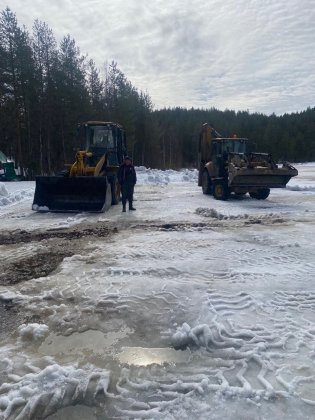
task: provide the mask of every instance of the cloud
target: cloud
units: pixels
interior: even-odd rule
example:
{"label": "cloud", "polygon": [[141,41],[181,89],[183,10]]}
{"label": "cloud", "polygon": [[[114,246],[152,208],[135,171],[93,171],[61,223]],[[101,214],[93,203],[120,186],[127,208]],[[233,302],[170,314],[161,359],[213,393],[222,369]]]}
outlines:
{"label": "cloud", "polygon": [[53,30],[59,40],[68,32],[75,39],[82,53],[88,53],[101,68],[106,61],[116,60],[120,68],[136,87],[148,92],[156,106],[212,107],[242,110],[247,109],[253,112],[276,113],[292,112],[314,106],[315,74],[315,54],[314,50],[315,28],[315,9],[309,0],[285,0],[259,2],[252,0],[233,1],[205,0],[156,0],[152,2],[145,0],[53,0],[10,0],[10,8],[17,13],[19,24],[24,24],[30,29],[35,18],[45,21]]}

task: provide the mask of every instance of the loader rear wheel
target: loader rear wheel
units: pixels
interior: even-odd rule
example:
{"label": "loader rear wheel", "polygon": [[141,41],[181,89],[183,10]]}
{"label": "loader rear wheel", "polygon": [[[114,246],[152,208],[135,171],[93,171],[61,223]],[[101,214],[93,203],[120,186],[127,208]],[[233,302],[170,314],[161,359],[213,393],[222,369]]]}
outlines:
{"label": "loader rear wheel", "polygon": [[202,174],[202,188],[203,194],[211,194],[212,192],[212,183],[207,170],[204,170]]}
{"label": "loader rear wheel", "polygon": [[216,181],[214,182],[213,191],[213,195],[215,199],[220,200],[227,200],[229,197],[229,191],[228,187],[224,181]]}
{"label": "loader rear wheel", "polygon": [[266,199],[269,195],[270,193],[270,189],[268,188],[263,188],[256,191],[252,192],[249,193],[249,194],[251,198],[256,198],[254,199],[262,200]]}
{"label": "loader rear wheel", "polygon": [[115,176],[111,181],[111,185],[112,201],[112,205],[114,205],[118,204],[120,200],[120,196],[121,192],[119,183],[117,177]]}

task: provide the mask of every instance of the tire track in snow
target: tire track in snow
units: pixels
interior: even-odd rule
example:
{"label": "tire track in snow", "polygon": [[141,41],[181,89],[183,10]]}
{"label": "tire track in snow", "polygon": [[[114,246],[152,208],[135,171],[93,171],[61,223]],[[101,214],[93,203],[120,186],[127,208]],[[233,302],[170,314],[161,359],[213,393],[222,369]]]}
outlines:
{"label": "tire track in snow", "polygon": [[21,352],[19,356],[6,349],[2,359],[2,370],[5,376],[4,382],[0,385],[0,418],[4,420],[28,420],[45,418],[63,407],[79,404],[98,406],[104,402],[109,383],[110,376],[108,371],[89,364],[81,368],[73,366],[64,366],[57,364],[50,356],[35,360],[26,356]]}
{"label": "tire track in snow", "polygon": [[[68,259],[55,287],[44,286],[40,294],[31,293],[31,284],[24,292],[32,295],[28,305],[34,314],[47,314],[53,328],[65,335],[108,323],[112,319],[126,319],[143,334],[143,343],[155,344],[151,335],[156,334],[156,343],[160,340],[161,327],[170,327],[163,339],[164,345],[170,344],[170,339],[175,333],[175,323],[181,325],[182,345],[191,348],[191,356],[188,364],[170,364],[122,368],[114,391],[109,396],[121,417],[140,418],[164,418],[172,412],[176,418],[176,410],[185,405],[193,408],[197,400],[204,402],[209,410],[214,396],[228,400],[238,397],[255,405],[281,400],[312,401],[309,391],[313,385],[311,372],[312,360],[311,350],[314,346],[314,324],[310,321],[304,324],[290,316],[291,309],[303,311],[313,309],[313,295],[306,296],[298,293],[280,292],[271,293],[271,310],[267,311],[267,305],[257,294],[246,292],[244,288],[228,289],[231,284],[272,278],[282,264],[286,267],[279,275],[285,278],[294,266],[294,276],[312,272],[313,264],[303,267],[294,256],[295,249],[282,248],[275,243],[270,251],[263,245],[256,250],[248,241],[242,246],[222,241],[223,234],[203,235],[201,241],[197,232],[160,232],[153,238],[147,231],[129,239],[118,252],[113,244],[104,259],[101,252]],[[197,286],[201,288],[200,298],[193,303],[183,299],[186,293],[192,293]],[[193,306],[207,309],[209,315],[200,314],[194,318]],[[145,281],[150,281],[151,293],[145,293]],[[74,269],[81,263],[81,274],[73,274]],[[214,282],[221,285],[210,290],[208,282]],[[93,256],[95,265],[91,269],[87,262]],[[192,283],[190,290],[183,287],[188,282]],[[259,272],[255,272],[256,267],[265,268]],[[179,285],[178,289],[172,289],[174,283]],[[292,309],[286,303],[292,303]]]}
{"label": "tire track in snow", "polygon": [[311,292],[305,291],[297,291],[293,293],[284,291],[276,291],[274,298],[270,300],[270,304],[278,308],[285,309],[294,309],[298,311],[302,311],[305,309],[309,309],[315,313],[315,292],[309,291]]}

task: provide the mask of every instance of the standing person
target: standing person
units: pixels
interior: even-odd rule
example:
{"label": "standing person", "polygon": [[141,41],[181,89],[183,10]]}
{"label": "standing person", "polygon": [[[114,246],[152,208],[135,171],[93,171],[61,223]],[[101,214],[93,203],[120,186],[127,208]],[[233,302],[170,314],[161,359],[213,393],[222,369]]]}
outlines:
{"label": "standing person", "polygon": [[123,162],[118,171],[117,178],[118,176],[118,181],[121,187],[122,197],[123,212],[126,212],[126,203],[128,199],[129,205],[129,210],[137,210],[133,206],[133,198],[134,186],[137,180],[136,176],[136,172],[131,160],[130,156],[125,156]]}

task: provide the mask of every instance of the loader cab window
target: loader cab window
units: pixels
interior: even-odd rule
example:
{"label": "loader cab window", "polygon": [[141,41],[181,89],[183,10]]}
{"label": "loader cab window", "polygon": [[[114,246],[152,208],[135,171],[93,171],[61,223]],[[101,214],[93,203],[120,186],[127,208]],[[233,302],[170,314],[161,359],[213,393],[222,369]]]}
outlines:
{"label": "loader cab window", "polygon": [[234,152],[237,153],[242,153],[242,154],[246,153],[246,140],[244,139],[240,139],[236,141],[234,141]]}
{"label": "loader cab window", "polygon": [[113,133],[111,127],[101,126],[90,127],[90,145],[101,148],[110,149],[114,149],[115,145]]}
{"label": "loader cab window", "polygon": [[219,142],[213,141],[212,144],[211,152],[212,156],[216,157],[215,156],[222,153],[221,150],[221,144]]}
{"label": "loader cab window", "polygon": [[246,143],[244,139],[240,139],[236,140],[227,140],[223,142],[222,147],[222,153],[242,153],[242,154],[246,152]]}

